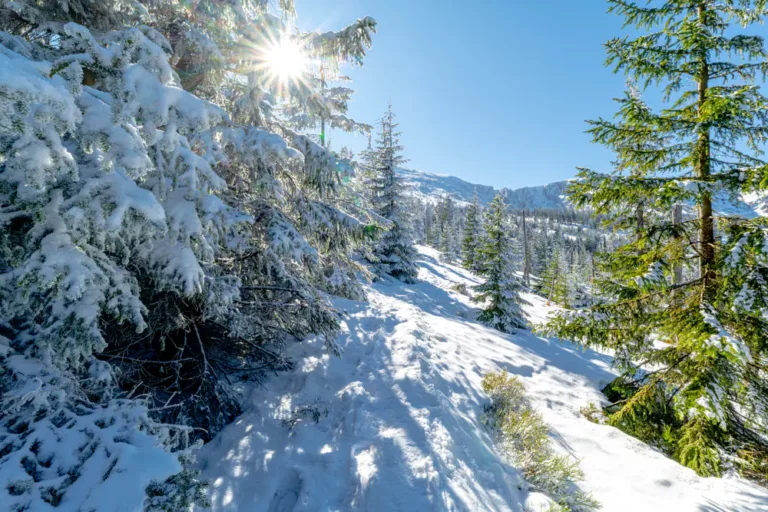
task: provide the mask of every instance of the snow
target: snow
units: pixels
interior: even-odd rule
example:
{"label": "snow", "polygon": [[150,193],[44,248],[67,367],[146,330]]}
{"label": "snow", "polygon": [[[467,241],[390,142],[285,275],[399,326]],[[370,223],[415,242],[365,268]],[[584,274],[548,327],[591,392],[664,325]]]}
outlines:
{"label": "snow", "polygon": [[[66,376],[38,361],[19,355],[11,355],[3,360],[4,368],[13,373],[14,385],[1,396],[0,403],[8,421],[0,426],[0,436],[5,452],[0,470],[0,510],[39,512],[68,512],[91,511],[138,512],[143,510],[144,490],[154,480],[162,481],[181,470],[177,456],[161,446],[162,437],[168,437],[167,429],[155,428],[148,432],[147,412],[143,403],[127,400],[106,400],[98,406],[89,405],[74,394]],[[109,378],[104,364],[96,363],[90,372],[92,377],[99,379]],[[0,336],[0,347],[6,347],[5,354],[9,354],[7,339]],[[61,501],[55,507],[50,502],[52,496],[61,496]],[[12,428],[15,422],[26,424],[23,429]]]}
{"label": "snow", "polygon": [[[461,268],[441,263],[435,250],[419,247],[419,283],[411,285],[388,281],[367,287],[369,302],[334,301],[344,313],[343,330],[336,343],[345,351],[340,358],[327,354],[320,338],[293,346],[291,354],[299,363],[294,371],[277,375],[265,388],[250,388],[243,415],[200,451],[199,461],[209,482],[214,511],[385,510],[442,510],[501,511],[548,510],[549,500],[539,493],[525,491],[517,471],[503,460],[482,420],[483,407],[489,401],[480,388],[483,374],[501,367],[522,379],[532,403],[550,426],[555,447],[580,459],[585,478],[578,486],[592,493],[606,511],[711,511],[748,512],[768,511],[768,491],[736,477],[702,478],[639,441],[611,427],[590,422],[580,414],[580,408],[603,400],[600,388],[614,377],[608,356],[522,331],[507,336],[473,321],[477,312],[467,297],[450,289],[456,284],[476,285],[478,280]],[[530,305],[525,307],[531,323],[543,322],[550,310],[542,298],[525,293]]]}
{"label": "snow", "polygon": [[408,169],[398,168],[398,173],[408,186],[408,194],[426,203],[437,204],[442,196],[449,195],[461,206],[468,206],[473,200],[473,196],[476,190],[480,204],[485,205],[490,203],[497,192],[492,186],[472,184],[456,177],[443,175]]}

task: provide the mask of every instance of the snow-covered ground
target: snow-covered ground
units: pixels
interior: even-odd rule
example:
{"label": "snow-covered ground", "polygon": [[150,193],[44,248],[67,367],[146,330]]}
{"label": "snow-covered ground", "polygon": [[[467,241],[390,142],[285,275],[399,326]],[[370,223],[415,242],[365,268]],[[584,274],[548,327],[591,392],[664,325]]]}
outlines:
{"label": "snow-covered ground", "polygon": [[[768,491],[737,478],[705,479],[614,428],[589,422],[578,412],[584,405],[601,400],[600,388],[611,379],[610,357],[526,332],[505,335],[473,322],[475,311],[468,298],[450,289],[456,283],[476,284],[475,278],[462,269],[442,263],[432,249],[420,248],[420,283],[413,285],[383,283],[369,287],[369,303],[339,300],[336,305],[346,313],[338,343],[345,350],[341,359],[326,354],[320,339],[296,345],[292,355],[302,362],[295,371],[270,379],[267,389],[254,389],[244,414],[202,450],[199,459],[205,477],[210,479],[214,510],[283,512],[304,510],[443,511],[535,510],[536,497],[519,490],[519,474],[501,458],[481,419],[487,399],[480,386],[483,373],[501,368],[521,377],[533,402],[551,428],[556,445],[580,459],[586,477],[579,487],[594,494],[605,511],[744,512],[768,511]],[[531,304],[527,311],[533,323],[543,321],[549,309],[539,297],[526,295]]]}

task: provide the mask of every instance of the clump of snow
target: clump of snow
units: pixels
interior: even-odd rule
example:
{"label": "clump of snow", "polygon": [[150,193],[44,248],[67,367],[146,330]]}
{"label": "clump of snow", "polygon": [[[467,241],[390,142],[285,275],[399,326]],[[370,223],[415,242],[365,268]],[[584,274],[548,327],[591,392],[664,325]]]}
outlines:
{"label": "clump of snow", "polygon": [[727,331],[712,313],[706,310],[702,310],[701,314],[706,324],[712,327],[716,331],[705,341],[705,345],[711,346],[723,351],[729,356],[736,359],[742,363],[747,363],[752,362],[751,352],[744,342]]}
{"label": "clump of snow", "polygon": [[[153,481],[161,481],[181,470],[177,456],[166,450],[163,443],[170,443],[171,431],[148,420],[146,408],[139,401],[120,399],[107,400],[98,405],[91,403],[67,375],[36,360],[12,353],[8,348],[8,340],[0,337],[0,356],[4,368],[5,386],[11,381],[0,402],[3,411],[0,427],[0,509],[9,511],[60,512],[75,512],[89,510],[124,512],[142,511],[145,497],[144,489]],[[111,377],[106,364],[93,360],[88,370],[95,381],[108,381]]]}

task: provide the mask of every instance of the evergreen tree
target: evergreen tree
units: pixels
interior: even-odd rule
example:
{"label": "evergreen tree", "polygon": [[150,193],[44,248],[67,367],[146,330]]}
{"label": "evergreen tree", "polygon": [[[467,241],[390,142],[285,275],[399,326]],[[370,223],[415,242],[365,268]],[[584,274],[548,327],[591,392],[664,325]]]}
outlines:
{"label": "evergreen tree", "polygon": [[532,235],[533,254],[532,269],[536,275],[541,276],[546,269],[552,256],[553,246],[554,245],[547,234],[547,227],[545,225]]}
{"label": "evergreen tree", "polygon": [[369,133],[367,147],[359,153],[359,162],[355,170],[355,175],[353,181],[353,187],[356,193],[358,202],[360,202],[360,206],[366,208],[372,208],[373,202],[373,191],[372,184],[376,173],[375,152],[372,146],[371,136]]}
{"label": "evergreen tree", "polygon": [[[766,1],[662,0],[642,4],[626,0],[609,0],[611,10],[642,31],[637,37],[616,39],[607,42],[608,61],[639,84],[619,100],[618,121],[597,120],[591,123],[593,139],[616,152],[615,172],[607,175],[584,169],[569,191],[577,206],[590,206],[616,228],[631,232],[633,236],[602,263],[607,277],[599,281],[603,302],[584,311],[562,314],[550,324],[557,336],[612,349],[623,376],[609,387],[618,402],[609,409],[611,423],[656,444],[701,475],[718,475],[733,465],[748,476],[764,475],[768,457],[768,379],[765,371],[768,360],[768,322],[765,315],[768,304],[766,234],[763,221],[715,215],[711,204],[716,194],[738,195],[765,188],[768,168],[759,156],[768,136],[768,103],[754,79],[768,70],[762,37],[738,32],[738,27],[761,22],[766,14]],[[640,92],[649,85],[661,85],[669,106],[658,111],[643,101]],[[696,205],[696,216],[681,221],[673,212],[681,203]]]}
{"label": "evergreen tree", "polygon": [[[297,41],[303,41],[303,50],[307,57],[307,67],[299,82],[290,85],[300,91],[306,87],[313,92],[312,97],[306,97],[302,94],[291,94],[287,103],[281,106],[281,115],[293,129],[304,131],[318,127],[319,131],[316,140],[324,147],[328,146],[328,129],[339,129],[346,132],[370,133],[372,126],[350,119],[347,114],[351,97],[354,92],[351,88],[340,85],[329,86],[334,83],[347,83],[352,80],[340,73],[340,62],[362,65],[366,47],[370,47],[372,35],[375,31],[376,23],[372,18],[367,17],[357,21],[331,37],[327,34],[299,34]],[[327,57],[341,55],[342,59],[329,58]]]}
{"label": "evergreen tree", "polygon": [[467,208],[463,239],[462,242],[462,265],[467,269],[474,272],[480,271],[479,244],[482,240],[481,219],[481,209],[476,189],[473,196],[473,201]]}
{"label": "evergreen tree", "polygon": [[438,248],[443,259],[448,262],[453,262],[458,256],[457,232],[458,228],[456,216],[457,208],[452,198],[447,194],[442,196],[436,208],[436,219],[440,235]]}
{"label": "evergreen tree", "polygon": [[530,287],[530,275],[532,268],[532,263],[530,238],[530,234],[526,217],[526,211],[524,208],[521,213],[521,224],[520,228],[523,247],[523,256],[524,260],[523,271],[523,278],[526,286]]}
{"label": "evergreen tree", "polygon": [[406,161],[400,154],[403,148],[399,143],[399,134],[396,130],[397,126],[394,120],[391,104],[380,123],[380,129],[374,156],[376,174],[372,183],[374,209],[378,215],[388,221],[388,227],[379,240],[373,251],[371,262],[379,275],[387,275],[408,283],[414,282],[418,272],[414,262],[416,255],[412,240],[402,194],[404,185],[396,169]]}
{"label": "evergreen tree", "polygon": [[568,284],[568,274],[566,266],[562,260],[558,249],[550,257],[549,263],[541,277],[539,288],[539,292],[547,299],[548,303],[552,302],[567,307],[569,295]]}
{"label": "evergreen tree", "polygon": [[487,280],[482,284],[474,288],[477,293],[473,300],[486,306],[477,317],[479,321],[500,331],[509,333],[518,328],[523,328],[527,325],[521,308],[522,300],[519,295],[521,284],[514,274],[511,258],[512,246],[508,227],[505,222],[506,216],[506,207],[501,194],[497,194],[485,212],[484,225],[485,236],[478,252],[481,263],[481,275]]}
{"label": "evergreen tree", "polygon": [[437,239],[436,232],[435,214],[434,207],[430,202],[427,202],[424,207],[424,222],[425,240],[425,244],[434,247]]}
{"label": "evergreen tree", "polygon": [[[3,391],[0,436],[5,442],[0,502],[13,509],[46,509],[63,499],[75,509],[104,509],[93,497],[124,486],[137,501],[124,507],[139,509],[149,480],[155,480],[146,506],[152,509],[184,508],[203,497],[195,472],[185,466],[194,439],[213,435],[240,411],[233,380],[245,374],[258,380],[266,371],[291,367],[282,353],[287,341],[324,334],[332,351],[339,317],[326,297],[328,291],[351,295],[358,286],[348,255],[365,233],[370,217],[358,209],[346,208],[339,171],[343,160],[277,118],[273,110],[280,92],[310,110],[318,93],[310,83],[273,81],[265,70],[263,51],[280,33],[288,37],[287,23],[294,15],[292,1],[170,2],[43,2],[23,0],[0,5],[0,70],[7,79],[0,80],[0,311],[0,387]],[[374,21],[366,18],[338,32],[302,34],[299,38],[308,55],[331,66],[362,60],[370,42]],[[132,461],[147,458],[149,470],[138,476]],[[98,483],[78,479],[84,475],[103,475]],[[68,492],[83,485],[93,487],[88,494]],[[36,464],[37,452],[51,457]]]}

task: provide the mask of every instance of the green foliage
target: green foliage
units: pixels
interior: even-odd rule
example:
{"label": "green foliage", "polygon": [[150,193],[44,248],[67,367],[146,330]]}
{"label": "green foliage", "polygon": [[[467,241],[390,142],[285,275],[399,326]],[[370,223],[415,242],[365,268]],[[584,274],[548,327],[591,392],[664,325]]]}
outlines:
{"label": "green foliage", "polygon": [[539,292],[549,301],[568,308],[569,300],[568,275],[566,271],[566,267],[561,260],[560,253],[556,250],[550,259],[549,263],[541,277]]}
{"label": "green foliage", "polygon": [[625,377],[619,377],[607,385],[603,391],[613,404],[604,409],[608,419],[607,423],[659,449],[669,455],[673,455],[674,445],[673,433],[681,427],[675,412],[670,405],[663,386],[658,382],[646,384],[641,381],[632,381]]}
{"label": "green foliage", "polygon": [[599,406],[594,403],[590,403],[586,406],[581,408],[579,412],[589,421],[593,423],[599,424],[603,424],[605,421],[604,412]]}
{"label": "green foliage", "polygon": [[451,289],[452,290],[466,296],[470,296],[471,295],[466,283],[460,282],[461,283],[456,283],[450,287]]}
{"label": "green foliage", "polygon": [[692,469],[702,476],[719,476],[721,472],[721,460],[717,443],[722,434],[714,424],[700,417],[688,422],[681,428],[681,434],[677,440],[677,447],[676,456],[682,464]]}
{"label": "green foliage", "polygon": [[477,317],[479,321],[500,331],[509,333],[518,328],[523,328],[527,325],[520,306],[522,300],[519,295],[521,284],[513,274],[511,255],[512,248],[509,236],[509,228],[506,224],[506,211],[502,196],[498,193],[485,213],[484,226],[485,236],[476,256],[481,262],[480,273],[485,279],[484,283],[474,288],[477,294],[472,300],[486,306]]}
{"label": "green foliage", "polygon": [[583,478],[578,461],[568,456],[557,455],[551,445],[547,426],[539,414],[531,407],[526,398],[524,386],[517,377],[511,376],[505,371],[485,374],[482,384],[484,392],[491,398],[491,404],[487,409],[486,423],[496,431],[503,452],[522,473],[526,480],[537,489],[551,497],[558,505],[557,510],[572,511],[587,511],[599,508],[599,503],[589,494],[578,489],[573,483]]}
{"label": "green foliage", "polygon": [[206,491],[209,483],[199,480],[200,471],[189,468],[194,462],[190,455],[181,455],[179,459],[182,465],[182,471],[170,477],[164,482],[153,482],[146,489],[146,500],[144,506],[144,512],[176,512],[190,510],[192,506],[199,508],[209,508],[211,504]]}
{"label": "green foliage", "polygon": [[737,454],[741,475],[755,481],[764,486],[768,486],[768,452],[763,446],[751,445],[740,450]]}
{"label": "green foliage", "polygon": [[464,229],[464,237],[462,241],[461,251],[462,255],[462,264],[465,268],[474,272],[478,272],[481,268],[481,261],[478,249],[480,243],[482,239],[481,222],[481,208],[476,190],[475,191],[472,203],[467,207],[465,224]]}
{"label": "green foliage", "polygon": [[[595,287],[600,295],[598,303],[585,310],[559,313],[549,324],[550,334],[612,350],[624,379],[606,391],[615,402],[608,410],[610,423],[656,446],[703,475],[718,475],[730,467],[757,479],[768,461],[767,393],[768,329],[765,313],[768,309],[768,244],[768,224],[765,220],[719,216],[713,209],[713,199],[763,190],[768,186],[768,166],[761,158],[761,148],[768,140],[768,102],[755,82],[768,71],[768,58],[762,37],[739,32],[739,27],[761,22],[766,14],[766,1],[715,2],[711,0],[634,2],[626,0],[608,0],[610,9],[638,30],[635,36],[613,39],[607,43],[608,65],[628,75],[629,89],[618,102],[617,120],[598,119],[590,122],[592,139],[615,152],[613,173],[604,174],[584,168],[569,189],[570,201],[603,217],[605,225],[628,234],[625,244],[601,258]],[[643,101],[642,94],[649,86],[661,89],[666,104],[659,110]],[[680,214],[685,204],[694,206],[695,214]],[[654,370],[638,379],[640,367]]]}
{"label": "green foliage", "polygon": [[372,201],[374,212],[388,223],[388,230],[382,234],[369,259],[380,276],[389,276],[407,283],[415,282],[418,272],[414,262],[416,255],[409,227],[408,213],[404,207],[403,182],[396,169],[407,161],[401,154],[403,149],[399,142],[399,133],[394,120],[395,116],[390,106],[381,121],[376,147],[371,156],[372,173],[373,177],[370,184],[372,191]]}

